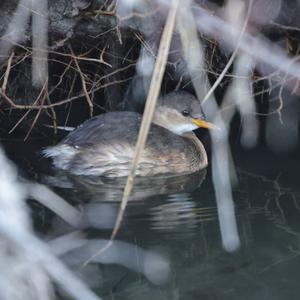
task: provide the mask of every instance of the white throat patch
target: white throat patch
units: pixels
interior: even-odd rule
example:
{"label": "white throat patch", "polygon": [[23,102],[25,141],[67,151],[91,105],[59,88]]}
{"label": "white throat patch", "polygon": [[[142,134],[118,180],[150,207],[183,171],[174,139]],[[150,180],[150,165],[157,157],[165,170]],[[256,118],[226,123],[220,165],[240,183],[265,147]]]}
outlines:
{"label": "white throat patch", "polygon": [[195,126],[197,125],[190,123],[192,124],[183,124],[177,125],[172,127],[171,131],[178,135],[181,135],[185,133],[190,132],[198,128],[198,126]]}

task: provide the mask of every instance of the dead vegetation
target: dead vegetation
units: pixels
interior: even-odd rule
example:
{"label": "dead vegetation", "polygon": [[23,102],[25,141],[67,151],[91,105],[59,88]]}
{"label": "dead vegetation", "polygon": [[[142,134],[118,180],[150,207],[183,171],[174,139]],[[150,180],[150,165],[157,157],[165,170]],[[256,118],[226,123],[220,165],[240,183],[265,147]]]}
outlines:
{"label": "dead vegetation", "polygon": [[[276,150],[289,150],[298,140],[299,105],[296,101],[299,93],[300,70],[297,20],[290,10],[290,6],[282,1],[232,0],[217,5],[211,1],[170,1],[170,7],[165,2],[155,1],[55,1],[51,2],[41,1],[38,5],[33,1],[22,0],[14,8],[6,27],[3,28],[0,46],[1,63],[0,113],[10,117],[17,114],[17,118],[10,130],[11,134],[21,124],[26,124],[25,140],[36,126],[51,121],[55,132],[58,125],[77,125],[85,119],[104,111],[142,108],[147,97],[143,121],[130,176],[127,183],[114,230],[111,237],[115,238],[121,224],[123,214],[130,194],[139,157],[145,143],[156,100],[160,92],[185,89],[196,93],[208,118],[221,129],[211,133],[212,143],[212,171],[223,247],[228,251],[235,251],[240,245],[239,235],[235,217],[231,186],[235,181],[234,167],[230,149],[229,137],[231,124],[234,116],[239,114],[242,129],[241,142],[246,148],[255,146],[259,138],[260,117],[265,117],[265,129],[266,141]],[[290,142],[283,145],[278,135],[278,129]],[[92,259],[113,244],[110,240]],[[30,17],[35,27],[29,26]],[[3,5],[2,9],[12,9]]]}
{"label": "dead vegetation", "polygon": [[[3,27],[1,45],[1,111],[5,114],[21,111],[22,117],[10,128],[14,129],[22,122],[27,121],[27,136],[43,115],[43,122],[51,122],[53,126],[69,124],[69,116],[73,126],[85,119],[106,110],[112,110],[141,108],[145,100],[150,80],[143,72],[148,72],[145,57],[151,63],[151,59],[155,59],[163,24],[166,16],[167,8],[159,3],[149,2],[131,7],[116,1],[71,1],[72,5],[66,5],[64,10],[59,10],[59,0],[49,4],[49,12],[42,7],[30,8],[25,0],[20,2],[17,13],[19,17],[23,14],[23,30],[14,35]],[[287,90],[292,95],[299,95],[299,73],[297,67],[299,52],[297,27],[279,23],[290,7],[278,1],[271,8],[271,18],[266,20],[254,18],[250,11],[248,28],[239,47],[254,59],[254,65],[252,69],[251,79],[253,87],[250,91],[258,104],[269,102],[273,108],[265,112],[264,105],[257,111],[258,115],[278,114],[280,118],[285,96],[283,91]],[[237,77],[242,77],[232,72],[231,65],[234,61],[235,55],[230,56],[230,48],[236,47],[230,37],[227,41],[221,37],[230,33],[230,28],[223,27],[225,21],[226,26],[238,26],[228,19],[229,11],[237,8],[235,3],[220,8],[208,1],[193,3],[190,13],[195,15],[198,34],[204,46],[204,63],[202,72],[207,72],[210,82],[215,82],[218,94],[224,94],[227,86]],[[174,89],[193,89],[189,72],[183,57],[178,32],[174,34],[162,89],[164,93]],[[47,37],[43,42],[37,43],[43,34],[34,39],[35,32],[30,33],[29,19],[38,14],[39,9],[42,15],[40,22],[45,22],[40,26],[48,28],[49,42],[47,46]],[[263,47],[261,51],[245,50],[249,39]],[[9,11],[11,17],[10,22],[5,21],[14,29],[14,13],[12,7],[3,5],[1,9]],[[277,62],[271,57],[262,56],[264,52],[274,46],[275,51],[270,54],[277,54]],[[59,32],[57,21],[60,16],[62,24],[74,21],[67,30],[64,25]],[[39,83],[34,77],[34,69],[44,70]],[[143,85],[141,93],[134,92],[134,79]],[[275,35],[280,44],[262,38],[265,30],[265,37]],[[261,1],[254,1],[254,12],[262,5]],[[95,26],[102,25],[101,33],[95,32]],[[233,104],[223,105],[223,110],[228,110]],[[221,26],[219,31],[215,31],[215,26]],[[49,24],[44,21],[49,17]]]}

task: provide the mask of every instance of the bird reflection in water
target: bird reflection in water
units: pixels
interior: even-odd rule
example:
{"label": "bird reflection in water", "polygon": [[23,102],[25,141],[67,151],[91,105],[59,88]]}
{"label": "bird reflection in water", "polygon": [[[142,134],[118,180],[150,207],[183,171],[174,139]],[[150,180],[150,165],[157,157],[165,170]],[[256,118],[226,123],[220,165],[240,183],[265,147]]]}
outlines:
{"label": "bird reflection in water", "polygon": [[[77,226],[83,230],[98,229],[104,230],[113,228],[119,207],[119,202],[121,198],[126,180],[126,178],[111,179],[82,176],[76,176],[60,172],[54,177],[45,177],[48,184],[59,186],[65,197],[73,203],[77,203],[81,212],[81,220]],[[206,170],[191,174],[175,176],[137,177],[131,199],[132,207],[130,204],[128,208],[130,218],[133,214],[139,216],[146,211],[150,212],[150,220],[154,223],[157,221],[151,215],[156,209],[158,215],[163,207],[160,206],[162,201],[170,201],[176,195],[178,202],[183,204],[176,207],[180,210],[184,208],[185,212],[194,207],[193,202],[185,196],[200,187],[206,175]],[[161,256],[157,253],[142,249],[136,245],[132,245],[119,241],[115,241],[113,248],[111,248],[102,255],[96,256],[90,262],[97,263],[119,263],[134,271],[143,273],[147,279],[156,284],[164,283],[170,275],[169,261]],[[82,240],[75,237],[74,250],[64,252],[63,259],[68,265],[79,266],[94,255],[98,250],[106,246],[107,240]],[[71,229],[66,224],[57,217],[52,220],[51,236],[59,236],[63,235]],[[97,274],[94,263],[81,272],[89,272]],[[173,217],[179,216],[179,223],[183,211],[176,213]],[[136,255],[138,255],[140,264],[136,265]],[[53,248],[57,251],[58,247],[54,244]],[[127,221],[125,216],[124,226],[126,226]],[[116,273],[112,271],[111,276]],[[67,244],[74,244],[68,241]],[[95,285],[91,281],[90,285]]]}
{"label": "bird reflection in water", "polygon": [[[55,187],[63,188],[65,190],[69,190],[71,198],[75,198],[76,202],[88,202],[92,201],[111,202],[120,201],[123,193],[126,180],[124,177],[118,178],[112,178],[88,176],[79,176],[70,174],[66,172],[59,171],[53,176],[44,176],[43,181],[48,185]],[[194,191],[196,188],[200,187],[206,175],[206,169],[194,173],[174,176],[175,175],[164,175],[152,177],[136,177],[134,187],[130,197],[130,201],[137,201],[156,196]]]}
{"label": "bird reflection in water", "polygon": [[[82,219],[81,223],[83,227],[109,228],[113,227],[126,181],[126,178],[102,178],[90,176],[78,176],[63,172],[59,172],[56,177],[45,177],[44,181],[49,185],[55,186],[60,188],[59,193],[71,202],[75,204],[80,205],[82,213]],[[129,208],[131,202],[134,207],[134,214],[142,214],[145,210],[145,205],[152,215],[154,224],[160,220],[160,216],[167,208],[169,216],[171,211],[170,206],[177,211],[174,215],[174,218],[178,217],[177,222],[183,221],[183,213],[187,214],[189,209],[192,215],[192,211],[194,206],[193,201],[186,196],[200,187],[204,180],[206,175],[206,169],[189,175],[142,177],[136,177],[134,187],[130,197]],[[178,201],[173,201],[176,197]],[[129,215],[132,210],[129,209]]]}

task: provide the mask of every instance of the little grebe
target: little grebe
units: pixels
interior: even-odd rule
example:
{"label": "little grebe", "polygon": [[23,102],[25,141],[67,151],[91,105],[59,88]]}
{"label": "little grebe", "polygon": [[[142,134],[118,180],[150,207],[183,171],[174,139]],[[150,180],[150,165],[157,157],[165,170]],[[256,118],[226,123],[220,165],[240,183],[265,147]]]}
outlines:
{"label": "little grebe", "polygon": [[[72,132],[61,142],[56,146],[46,148],[43,152],[46,157],[52,157],[54,166],[78,175],[88,175],[114,177],[128,176],[130,170],[142,116],[136,112],[120,111],[102,114],[86,121]],[[203,145],[192,131],[199,127],[212,128],[212,124],[205,121],[199,102],[194,96],[185,92],[173,92],[159,99],[157,105],[145,147],[140,159],[136,175],[145,176],[167,173],[191,173],[207,167],[207,156]]]}

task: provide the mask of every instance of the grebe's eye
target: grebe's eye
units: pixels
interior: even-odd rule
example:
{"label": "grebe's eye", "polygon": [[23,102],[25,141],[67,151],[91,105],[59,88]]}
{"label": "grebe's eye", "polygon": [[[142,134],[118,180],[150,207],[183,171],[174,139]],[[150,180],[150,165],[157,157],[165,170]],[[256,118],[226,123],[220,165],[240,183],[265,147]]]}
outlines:
{"label": "grebe's eye", "polygon": [[191,113],[187,110],[183,110],[182,113],[183,116],[189,116],[190,114]]}

